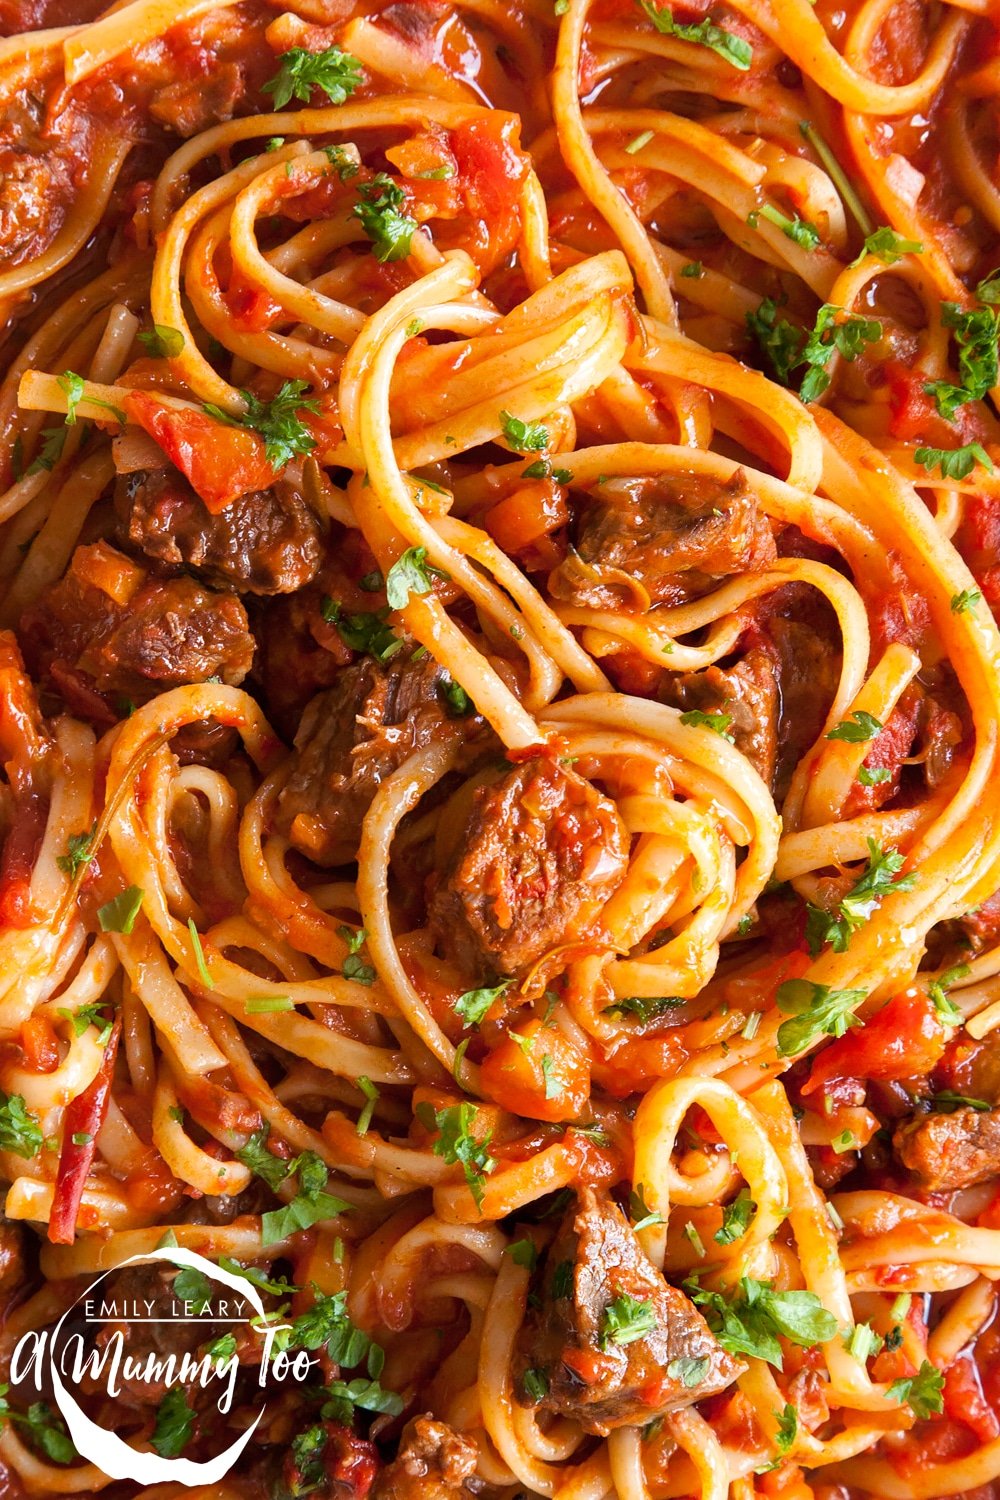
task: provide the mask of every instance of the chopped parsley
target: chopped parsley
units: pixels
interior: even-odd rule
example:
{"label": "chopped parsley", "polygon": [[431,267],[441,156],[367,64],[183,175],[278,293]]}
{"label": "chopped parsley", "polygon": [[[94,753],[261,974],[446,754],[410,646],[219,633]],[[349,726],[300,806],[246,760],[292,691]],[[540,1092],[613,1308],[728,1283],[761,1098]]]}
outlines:
{"label": "chopped parsley", "polygon": [[759,209],[752,211],[747,220],[751,227],[756,228],[759,218],[763,218],[777,227],[792,241],[807,251],[815,250],[820,242],[820,233],[812,223],[803,220],[797,215],[791,218],[784,214],[773,204],[765,203]]}
{"label": "chopped parsley", "polygon": [[920,1420],[943,1411],[943,1392],[944,1378],[942,1372],[925,1359],[916,1375],[894,1381],[888,1388],[886,1395],[906,1403]]}
{"label": "chopped parsley", "polygon": [[325,595],[321,604],[321,612],[325,621],[334,624],[345,644],[352,650],[370,655],[383,665],[406,644],[386,622],[389,612],[388,608],[375,612],[344,614],[339,603]]}
{"label": "chopped parsley", "polygon": [[732,723],[732,716],[721,711],[707,712],[695,709],[684,712],[680,716],[680,721],[684,726],[705,728],[710,730],[732,743],[734,737],[728,732]]}
{"label": "chopped parsley", "polygon": [[891,781],[892,773],[888,767],[881,767],[871,768],[863,765],[858,770],[857,779],[860,785],[870,788]]}
{"label": "chopped parsley", "polygon": [[670,1010],[686,1003],[683,997],[668,996],[664,997],[651,997],[634,996],[618,998],[605,1008],[602,1013],[609,1016],[622,1018],[633,1014],[641,1023],[647,1023]]}
{"label": "chopped parsley", "polygon": [[335,46],[315,53],[302,48],[292,48],[280,56],[278,73],[263,86],[263,91],[272,94],[274,107],[280,110],[293,99],[309,104],[314,88],[322,90],[333,105],[342,105],[362,82],[361,64],[358,59]]}
{"label": "chopped parsley", "polygon": [[181,1454],[190,1440],[194,1429],[195,1413],[189,1405],[183,1387],[174,1387],[166,1393],[158,1405],[153,1433],[150,1442],[155,1451],[163,1458],[175,1458]]}
{"label": "chopped parsley", "polygon": [[0,1091],[0,1150],[12,1152],[26,1159],[32,1159],[42,1147],[42,1133],[38,1119],[27,1107],[24,1097],[18,1094],[6,1095]]}
{"label": "chopped parsley", "polygon": [[968,311],[952,301],[941,304],[941,324],[952,331],[959,351],[958,364],[960,384],[956,385],[946,381],[934,381],[924,385],[923,390],[934,398],[939,414],[947,420],[953,420],[958,407],[974,400],[982,399],[998,382],[1000,371],[998,367],[998,334],[1000,330],[1000,311],[991,305]]}
{"label": "chopped parsley", "polygon": [[[67,399],[67,410],[64,423],[67,427],[74,426],[77,421],[77,407],[85,397],[85,380],[74,372],[67,370],[57,378],[57,384]],[[126,423],[125,414],[117,407],[91,396],[86,398],[90,405],[106,410],[119,421],[123,427]]]}
{"label": "chopped parsley", "polygon": [[81,1036],[93,1025],[98,1031],[98,1041],[101,1045],[107,1041],[113,1028],[113,1021],[106,1019],[103,1013],[107,1002],[102,1000],[88,1003],[75,1010],[63,1007],[57,1008],[57,1015],[72,1022],[75,1036]]}
{"label": "chopped parsley", "polygon": [[412,237],[418,226],[417,221],[400,211],[407,198],[403,191],[386,173],[378,173],[370,182],[357,185],[358,201],[353,211],[371,242],[376,259],[384,263],[405,259],[410,253]]}
{"label": "chopped parsley", "polygon": [[142,889],[136,886],[131,886],[100,907],[97,914],[99,923],[102,931],[119,933],[127,935],[132,933],[136,919],[143,903],[144,893]]}
{"label": "chopped parsley", "polygon": [[144,347],[148,355],[155,358],[169,358],[178,356],[184,348],[185,340],[180,331],[167,325],[154,324],[150,331],[140,331],[137,335],[137,339]]}
{"label": "chopped parsley", "polygon": [[639,0],[640,6],[659,33],[708,47],[740,71],[747,71],[751,67],[753,54],[750,44],[743,38],[719,26],[708,17],[696,23],[682,23],[675,21],[670,6],[660,7],[651,0]]}
{"label": "chopped parsley", "polygon": [[40,1401],[31,1404],[25,1414],[11,1408],[7,1399],[9,1384],[2,1384],[0,1388],[0,1423],[8,1420],[21,1426],[33,1446],[47,1458],[61,1465],[70,1464],[77,1455],[75,1447],[68,1435],[62,1421],[46,1403]]}
{"label": "chopped parsley", "polygon": [[549,1388],[549,1380],[545,1372],[541,1369],[529,1368],[524,1371],[522,1382],[526,1396],[533,1402],[539,1402],[547,1395]]}
{"label": "chopped parsley", "polygon": [[836,989],[804,979],[792,979],[780,985],[776,996],[779,1009],[794,1017],[780,1024],[777,1035],[777,1048],[779,1055],[789,1057],[804,1051],[823,1035],[843,1036],[848,1027],[861,1024],[853,1011],[867,998],[867,991],[860,989]]}
{"label": "chopped parsley", "polygon": [[914,461],[929,472],[936,467],[944,479],[964,480],[972,471],[978,462],[987,473],[992,473],[994,468],[992,461],[980,443],[974,441],[954,449],[943,449],[928,447],[918,448],[914,454]]}
{"label": "chopped parsley", "polygon": [[418,1116],[427,1129],[437,1131],[437,1138],[432,1145],[433,1152],[450,1164],[460,1164],[477,1206],[481,1210],[485,1190],[484,1185],[485,1177],[496,1168],[497,1162],[489,1153],[488,1147],[493,1133],[489,1132],[481,1139],[476,1139],[471,1133],[478,1115],[477,1109],[470,1103],[465,1102],[436,1111],[429,1104],[418,1106]]}
{"label": "chopped parsley", "polygon": [[886,265],[892,265],[908,253],[921,254],[924,248],[920,242],[906,239],[887,226],[882,226],[865,237],[863,249],[850,265],[852,269],[861,264],[867,255],[872,255]]}
{"label": "chopped parsley", "polygon": [[628,1294],[621,1294],[610,1302],[605,1309],[602,1318],[600,1339],[601,1347],[606,1349],[611,1342],[621,1345],[630,1344],[655,1331],[657,1327],[656,1314],[651,1302],[634,1298]]}
{"label": "chopped parsley", "polygon": [[968,964],[960,964],[942,973],[938,979],[930,981],[927,993],[939,1017],[945,1024],[956,1026],[963,1024],[963,1015],[948,995],[948,990],[958,980],[967,976],[970,971]]}
{"label": "chopped parsley", "polygon": [[507,1250],[515,1264],[530,1270],[534,1270],[537,1264],[537,1249],[533,1241],[527,1237],[509,1244]]}
{"label": "chopped parsley", "polygon": [[304,397],[309,384],[301,380],[290,380],[284,382],[271,400],[265,402],[245,388],[240,393],[245,405],[245,411],[237,418],[210,402],[204,405],[203,410],[210,416],[226,425],[239,427],[256,432],[264,439],[266,460],[277,472],[294,458],[310,453],[316,446],[315,438],[300,417],[300,412],[315,413],[319,410],[316,399]]}
{"label": "chopped parsley", "polygon": [[650,1209],[645,1199],[643,1184],[639,1184],[629,1194],[629,1212],[633,1222],[632,1228],[637,1232],[641,1230],[659,1225],[663,1225],[666,1221],[662,1214]]}
{"label": "chopped parsley", "polygon": [[862,743],[872,740],[883,731],[884,725],[874,716],[864,710],[857,710],[827,733],[825,737],[829,740],[851,743]]}
{"label": "chopped parsley", "polygon": [[877,342],[882,336],[882,323],[826,303],[820,308],[812,329],[807,333],[777,316],[777,306],[773,299],[764,299],[755,311],[746,314],[747,327],[770,362],[776,379],[786,385],[790,384],[791,372],[802,365],[808,366],[799,389],[800,398],[807,403],[817,399],[830,385],[830,377],[826,368],[835,352],[849,362],[853,362],[869,343]]}
{"label": "chopped parsley", "polygon": [[952,612],[958,614],[964,614],[977,605],[982,599],[982,592],[976,589],[966,589],[951,597],[950,604]]}
{"label": "chopped parsley", "polygon": [[707,1375],[711,1362],[708,1355],[700,1357],[681,1356],[669,1361],[666,1367],[666,1374],[672,1379],[677,1380],[686,1388],[691,1389],[698,1385]]}
{"label": "chopped parsley", "polygon": [[385,579],[386,598],[390,609],[397,610],[405,608],[411,595],[424,596],[432,590],[432,577],[447,578],[447,573],[426,563],[427,549],[421,546],[407,548],[390,568]]}
{"label": "chopped parsley", "polygon": [[341,968],[341,973],[343,977],[369,987],[374,983],[377,977],[376,970],[361,958],[360,951],[366,942],[367,934],[364,928],[355,930],[346,925],[340,925],[337,930],[339,935],[347,945],[348,951]]}
{"label": "chopped parsley", "polygon": [[810,951],[815,957],[826,943],[839,953],[846,952],[852,934],[867,922],[884,897],[892,892],[911,890],[917,881],[914,874],[898,876],[906,857],[895,849],[883,850],[874,838],[868,837],[869,856],[864,872],[831,912],[810,904],[807,908],[808,913],[806,935]]}
{"label": "chopped parsley", "polygon": [[513,981],[508,979],[491,988],[481,988],[465,992],[454,1003],[455,1012],[469,1025],[479,1026],[493,1003],[509,988]]}
{"label": "chopped parsley", "polygon": [[42,429],[43,444],[40,452],[33,460],[27,471],[29,475],[43,471],[50,472],[61,459],[67,435],[67,425]]}
{"label": "chopped parsley", "polygon": [[67,852],[57,858],[57,866],[73,880],[80,868],[93,858],[93,843],[96,832],[96,823],[89,832],[70,835],[67,841]]}
{"label": "chopped parsley", "polygon": [[544,451],[549,446],[549,432],[544,426],[536,422],[526,422],[505,410],[501,410],[499,414],[502,434],[509,445],[519,453]]}
{"label": "chopped parsley", "polygon": [[692,1300],[703,1309],[706,1320],[722,1346],[730,1352],[763,1359],[780,1370],[784,1367],[779,1335],[801,1347],[810,1347],[834,1337],[838,1327],[836,1318],[824,1308],[818,1297],[810,1291],[775,1291],[770,1283],[743,1276],[729,1295],[703,1289],[694,1277],[683,1284]]}
{"label": "chopped parsley", "polygon": [[716,1243],[724,1246],[732,1243],[744,1235],[749,1228],[755,1211],[755,1207],[748,1188],[743,1188],[734,1200],[723,1208],[722,1226],[715,1233],[713,1237]]}
{"label": "chopped parsley", "polygon": [[775,1440],[778,1451],[784,1455],[790,1450],[796,1439],[798,1431],[798,1420],[796,1408],[787,1402],[779,1416]]}

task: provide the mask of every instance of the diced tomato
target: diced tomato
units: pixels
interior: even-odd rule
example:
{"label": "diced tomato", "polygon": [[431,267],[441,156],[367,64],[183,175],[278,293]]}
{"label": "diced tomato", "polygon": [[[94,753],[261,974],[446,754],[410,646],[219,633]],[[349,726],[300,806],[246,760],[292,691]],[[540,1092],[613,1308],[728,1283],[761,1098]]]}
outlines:
{"label": "diced tomato", "polygon": [[47,1016],[36,1013],[23,1023],[20,1032],[20,1039],[28,1068],[37,1073],[48,1073],[54,1071],[58,1064],[60,1055],[58,1038],[51,1022]]}
{"label": "diced tomato", "polygon": [[247,281],[240,273],[234,272],[225,293],[225,300],[238,327],[249,332],[257,332],[269,329],[282,313],[282,307],[260,288]]}
{"label": "diced tomato", "polygon": [[914,743],[920,710],[920,698],[917,694],[904,695],[882,730],[872,741],[864,762],[868,770],[889,770],[889,778],[871,785],[863,785],[857,781],[853,783],[844,811],[844,817],[852,817],[881,807],[898,789],[901,768]]}
{"label": "diced tomato", "polygon": [[264,442],[257,434],[239,426],[229,426],[200,411],[170,407],[148,392],[130,392],[125,399],[126,410],[131,420],[143,427],[184,475],[209,509],[215,514],[249,491],[268,489],[274,481],[275,473],[265,454]]}
{"label": "diced tomato", "polygon": [[595,1081],[616,1098],[625,1098],[632,1094],[644,1091],[652,1081],[674,1075],[686,1059],[687,1053],[678,1038],[672,1032],[657,1036],[627,1039],[616,1045],[604,1060],[594,1058],[592,1069]]}
{"label": "diced tomato", "polygon": [[488,118],[475,118],[449,132],[449,145],[458,167],[458,177],[455,183],[472,224],[458,220],[454,231],[448,226],[434,238],[445,248],[465,248],[483,274],[488,274],[508,256],[516,245],[521,225],[519,201],[521,189],[529,167],[529,159],[518,144],[518,121],[512,116],[492,115]]}
{"label": "diced tomato", "polygon": [[808,1095],[833,1079],[851,1077],[885,1080],[895,1080],[928,1073],[937,1063],[945,1050],[950,1034],[928,997],[917,990],[908,990],[893,998],[861,1027],[850,1032],[824,1049],[814,1061],[809,1078],[802,1086],[802,1095]]}
{"label": "diced tomato", "polygon": [[484,1094],[513,1113],[548,1121],[561,1121],[579,1116],[590,1095],[590,1068],[587,1056],[556,1028],[543,1026],[540,1021],[534,1020],[517,1029],[518,1041],[508,1037],[489,1053],[481,1065],[481,1083]]}
{"label": "diced tomato", "polygon": [[964,1422],[984,1444],[1000,1436],[1000,1420],[984,1396],[978,1370],[971,1354],[967,1352],[960,1355],[945,1373],[944,1392],[944,1412],[957,1421]]}
{"label": "diced tomato", "polygon": [[950,448],[982,437],[981,422],[977,417],[972,403],[959,407],[953,423],[939,416],[933,397],[924,391],[927,377],[922,371],[912,369],[899,360],[888,360],[882,369],[889,389],[890,420],[889,427],[892,436],[904,442],[917,442]]}
{"label": "diced tomato", "polygon": [[515,554],[537,542],[542,537],[568,522],[569,516],[563,488],[554,479],[540,479],[522,485],[492,507],[484,516],[484,523],[488,532],[505,552]]}

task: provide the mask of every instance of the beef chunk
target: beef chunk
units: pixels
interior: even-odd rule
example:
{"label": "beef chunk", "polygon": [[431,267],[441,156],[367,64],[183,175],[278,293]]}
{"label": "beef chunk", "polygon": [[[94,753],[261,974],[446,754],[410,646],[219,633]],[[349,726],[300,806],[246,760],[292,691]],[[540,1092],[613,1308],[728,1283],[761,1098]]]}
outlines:
{"label": "beef chunk", "polygon": [[38,154],[17,146],[0,146],[0,260],[9,267],[40,252],[50,241],[57,229],[73,190],[72,171],[66,159],[54,151]]}
{"label": "beef chunk", "polygon": [[776,667],[773,657],[763,650],[754,648],[730,670],[713,666],[704,671],[680,675],[668,681],[664,697],[683,710],[700,710],[707,713],[723,712],[732,718],[729,729],[737,748],[748,758],[768,786],[772,783],[776,767],[780,707]]}
{"label": "beef chunk", "polygon": [[0,1297],[8,1297],[13,1293],[24,1287],[27,1279],[27,1261],[24,1228],[16,1222],[0,1217]]}
{"label": "beef chunk", "polygon": [[64,578],[44,591],[37,602],[23,614],[19,628],[30,664],[76,711],[95,718],[118,717],[102,695],[126,695],[139,704],[167,688],[217,677],[232,685],[240,683],[251,666],[254,646],[243,605],[232,595],[212,593],[188,577],[157,580],[105,543],[79,547]]}
{"label": "beef chunk", "polygon": [[631,480],[615,479],[598,486],[579,516],[575,551],[550,575],[549,588],[556,597],[581,605],[612,609],[636,604],[636,582],[646,591],[652,604],[676,604],[704,592],[715,577],[764,568],[775,556],[774,541],[766,519],[758,513],[756,498],[748,489],[743,471],[737,471],[727,485],[702,475],[668,475]]}
{"label": "beef chunk", "polygon": [[443,950],[471,975],[480,976],[489,971],[511,974],[524,970],[552,948],[587,935],[607,899],[623,880],[628,860],[628,837],[614,804],[573,771],[543,758],[533,758],[474,791],[469,811],[430,903],[429,920]]}
{"label": "beef chunk", "polygon": [[403,1431],[397,1458],[382,1471],[374,1485],[373,1500],[455,1500],[481,1486],[468,1483],[474,1480],[477,1458],[477,1446],[445,1424],[428,1416],[412,1419]]}
{"label": "beef chunk", "polygon": [[296,847],[322,866],[350,862],[356,856],[362,820],[381,782],[401,765],[410,754],[430,743],[446,724],[447,715],[440,691],[447,677],[429,656],[415,663],[404,650],[383,667],[368,657],[341,671],[334,686],[313,699],[303,715],[296,741],[292,770],[277,801],[277,825]]}
{"label": "beef chunk", "polygon": [[[572,1417],[590,1432],[604,1434],[619,1426],[640,1424],[721,1391],[746,1367],[723,1350],[694,1306],[648,1260],[634,1231],[610,1197],[583,1187],[577,1206],[567,1213],[545,1258],[539,1306],[529,1309],[518,1344],[516,1389],[526,1404],[531,1400],[523,1385],[526,1370],[538,1371],[547,1381],[547,1392],[537,1401],[543,1408]],[[632,1342],[616,1341],[608,1326],[608,1310],[622,1297],[642,1303],[655,1325]]]}
{"label": "beef chunk", "polygon": [[932,1113],[916,1117],[896,1128],[893,1139],[896,1154],[904,1166],[919,1177],[921,1186],[930,1191],[950,1191],[974,1185],[1000,1174],[1000,1107],[983,1111],[964,1105],[950,1114]]}
{"label": "beef chunk", "polygon": [[[779,739],[774,787],[777,801],[783,798],[795,768],[821,731],[835,694],[840,672],[840,646],[838,637],[827,635],[821,616],[815,624],[775,614],[760,631],[761,644],[775,656],[780,695]],[[787,606],[796,609],[806,592],[793,585],[795,592]]]}
{"label": "beef chunk", "polygon": [[181,474],[171,468],[120,475],[116,489],[115,504],[128,544],[173,569],[188,568],[216,587],[260,595],[292,593],[310,582],[319,568],[322,552],[320,523],[286,469],[270,490],[246,493],[217,514],[212,513]]}

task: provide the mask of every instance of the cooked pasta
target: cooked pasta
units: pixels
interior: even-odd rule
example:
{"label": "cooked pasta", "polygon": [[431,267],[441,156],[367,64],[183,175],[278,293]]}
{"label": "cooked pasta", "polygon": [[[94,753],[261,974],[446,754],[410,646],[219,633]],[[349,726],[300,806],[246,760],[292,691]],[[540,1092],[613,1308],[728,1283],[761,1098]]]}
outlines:
{"label": "cooked pasta", "polygon": [[[355,1499],[816,1500],[1000,1496],[1000,634],[998,43],[987,0],[683,0],[377,0],[128,0],[0,0],[0,577],[0,1246],[3,1493]],[[183,1353],[233,1377],[228,1407],[194,1379],[138,1374],[113,1392],[89,1376],[74,1394],[91,1425],[125,1443],[125,1468],[109,1474],[74,1447],[56,1391],[28,1389],[15,1350],[73,1319],[91,1285],[135,1361]],[[249,1287],[259,1316],[227,1322],[222,1295]],[[150,1484],[141,1456],[190,1461]],[[230,1473],[196,1476],[240,1439]]]}

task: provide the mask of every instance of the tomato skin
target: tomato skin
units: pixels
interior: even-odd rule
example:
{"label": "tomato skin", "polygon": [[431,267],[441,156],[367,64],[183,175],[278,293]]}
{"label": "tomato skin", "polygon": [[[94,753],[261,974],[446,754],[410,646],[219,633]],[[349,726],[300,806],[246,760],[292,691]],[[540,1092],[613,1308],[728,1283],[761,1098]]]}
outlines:
{"label": "tomato skin", "polygon": [[520,192],[528,170],[529,160],[517,144],[517,120],[506,116],[498,123],[493,120],[474,119],[449,132],[448,143],[458,168],[456,186],[475,227],[463,226],[464,236],[461,242],[483,274],[487,274],[500,264],[515,247],[520,231]]}
{"label": "tomato skin", "polygon": [[920,991],[908,990],[893,998],[861,1027],[836,1040],[819,1055],[801,1092],[808,1095],[834,1079],[849,1077],[885,1080],[898,1080],[931,1071],[943,1054],[949,1038],[949,1031],[938,1015],[932,1001]]}
{"label": "tomato skin", "polygon": [[212,514],[218,514],[229,504],[250,491],[267,489],[274,483],[275,473],[265,454],[264,443],[257,434],[237,426],[228,426],[199,411],[170,407],[146,392],[130,392],[125,401],[128,416],[148,433],[189,481]]}
{"label": "tomato skin", "polygon": [[652,1082],[675,1074],[686,1059],[688,1054],[675,1034],[669,1033],[641,1038],[628,1038],[614,1047],[605,1060],[595,1061],[593,1069],[595,1077],[602,1087],[615,1098],[622,1099],[646,1090]]}
{"label": "tomato skin", "polygon": [[[481,1065],[481,1083],[484,1094],[513,1113],[552,1122],[575,1118],[580,1115],[590,1096],[590,1061],[579,1048],[554,1027],[543,1027],[541,1021],[533,1020],[518,1029],[518,1035],[530,1039],[523,1047],[509,1036],[490,1052]],[[544,1058],[550,1059],[543,1069]]]}

